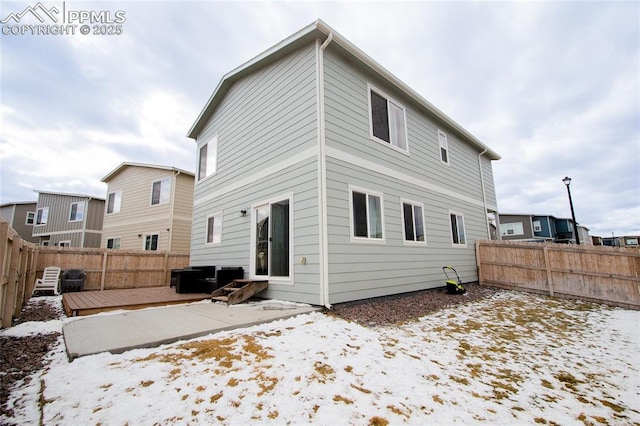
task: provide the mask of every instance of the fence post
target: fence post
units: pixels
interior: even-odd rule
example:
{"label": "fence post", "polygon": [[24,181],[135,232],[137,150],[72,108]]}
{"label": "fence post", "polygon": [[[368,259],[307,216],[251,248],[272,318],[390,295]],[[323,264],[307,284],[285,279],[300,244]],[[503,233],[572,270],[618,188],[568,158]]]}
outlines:
{"label": "fence post", "polygon": [[17,273],[18,275],[19,257],[19,238],[16,234],[12,239],[11,250],[9,255],[10,257],[10,263],[7,278],[8,276],[5,304],[3,308],[3,315],[2,322],[3,326],[11,326],[16,306],[16,301],[18,280]]}
{"label": "fence post", "polygon": [[543,248],[545,267],[546,271],[547,283],[550,296],[554,296],[553,278],[552,275],[549,257],[548,250],[549,247],[545,244]]}
{"label": "fence post", "polygon": [[475,250],[477,267],[478,279],[478,284],[482,286],[482,272],[480,254],[480,246],[481,242],[477,239]]}
{"label": "fence post", "polygon": [[108,252],[106,248],[103,255],[103,262],[101,274],[100,289],[100,291],[104,291],[106,276],[106,271],[108,256]]}

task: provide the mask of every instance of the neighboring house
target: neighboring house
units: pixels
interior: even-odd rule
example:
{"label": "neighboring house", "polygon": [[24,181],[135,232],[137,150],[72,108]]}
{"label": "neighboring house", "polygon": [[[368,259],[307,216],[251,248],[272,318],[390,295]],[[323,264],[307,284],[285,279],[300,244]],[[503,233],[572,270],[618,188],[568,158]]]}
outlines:
{"label": "neighboring house", "polygon": [[[575,244],[576,241],[574,235],[573,222],[571,219],[559,218],[549,215],[507,214],[499,214],[499,224],[501,240],[543,242],[570,243]],[[580,233],[580,243],[590,245],[592,244],[588,228],[578,225],[578,229]]]}
{"label": "neighboring house", "polygon": [[453,265],[466,281],[477,281],[474,241],[491,238],[487,214],[497,210],[491,162],[501,157],[323,22],[317,21],[224,76],[187,135],[196,141],[198,155],[190,265],[243,266],[246,278],[270,281],[264,296],[321,305],[444,286],[443,265]]}
{"label": "neighboring house", "polygon": [[70,247],[99,247],[101,239],[105,201],[104,199],[95,197],[89,195],[60,193],[35,190],[39,195],[36,210],[33,231],[33,237],[37,237],[39,245]]}
{"label": "neighboring house", "polygon": [[7,203],[0,205],[0,214],[19,235],[24,240],[29,242],[36,243],[40,240],[36,237],[33,237],[33,225],[35,221],[35,216],[37,203],[33,201],[29,201],[27,202],[21,202]]}
{"label": "neighboring house", "polygon": [[179,251],[189,251],[191,238],[191,223],[193,207],[194,173],[172,167],[126,162],[121,164],[102,179],[108,186],[101,247],[116,249]]}
{"label": "neighboring house", "polygon": [[628,235],[630,236],[608,237],[604,237],[600,238],[602,245],[607,246],[621,247],[636,248],[640,247],[640,235]]}

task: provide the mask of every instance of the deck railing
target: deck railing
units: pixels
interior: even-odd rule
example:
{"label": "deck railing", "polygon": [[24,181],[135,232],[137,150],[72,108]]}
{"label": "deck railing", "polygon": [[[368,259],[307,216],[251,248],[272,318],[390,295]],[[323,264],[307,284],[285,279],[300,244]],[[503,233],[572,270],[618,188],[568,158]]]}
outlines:
{"label": "deck railing", "polygon": [[547,243],[531,243],[500,241],[476,241],[476,252],[478,272],[480,284],[546,294],[561,297],[576,298],[610,304],[633,309],[640,309],[640,250],[636,248],[619,248],[600,246],[582,246]]}

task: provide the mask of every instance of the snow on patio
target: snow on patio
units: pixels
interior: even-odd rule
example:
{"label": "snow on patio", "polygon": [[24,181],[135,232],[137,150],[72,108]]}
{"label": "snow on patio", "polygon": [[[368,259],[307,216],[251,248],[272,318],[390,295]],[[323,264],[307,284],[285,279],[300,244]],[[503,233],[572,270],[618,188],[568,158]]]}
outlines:
{"label": "snow on patio", "polygon": [[[80,358],[69,364],[65,356],[61,337],[59,347],[50,354],[51,364],[31,382],[13,392],[11,402],[14,406],[16,423],[69,425],[84,424],[237,424],[260,423],[289,424],[477,424],[640,424],[640,377],[638,361],[640,350],[640,312],[513,292],[505,292],[484,301],[439,311],[403,325],[367,328],[319,312],[152,349],[136,350],[119,355],[103,354]],[[33,333],[33,322],[14,327],[13,333],[20,333],[21,326]],[[52,326],[42,323],[43,332],[49,332]]]}

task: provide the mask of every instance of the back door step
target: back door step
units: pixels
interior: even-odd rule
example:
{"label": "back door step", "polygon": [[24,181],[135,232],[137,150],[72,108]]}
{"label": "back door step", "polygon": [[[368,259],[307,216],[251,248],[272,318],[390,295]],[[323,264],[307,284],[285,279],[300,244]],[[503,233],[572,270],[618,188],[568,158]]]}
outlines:
{"label": "back door step", "polygon": [[260,281],[241,279],[236,279],[231,283],[219,288],[212,293],[211,297],[212,301],[222,301],[227,302],[228,305],[238,304],[248,299],[254,295],[264,290],[268,287],[268,281]]}

